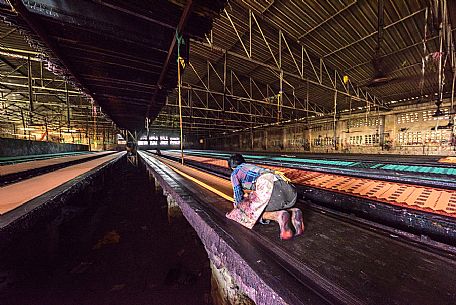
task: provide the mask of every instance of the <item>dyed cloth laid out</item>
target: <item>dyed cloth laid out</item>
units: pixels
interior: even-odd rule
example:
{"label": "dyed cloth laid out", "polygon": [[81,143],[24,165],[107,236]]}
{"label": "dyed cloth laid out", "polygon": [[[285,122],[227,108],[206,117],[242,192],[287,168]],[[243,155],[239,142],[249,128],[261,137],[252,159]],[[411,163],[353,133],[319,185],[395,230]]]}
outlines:
{"label": "dyed cloth laid out", "polygon": [[255,190],[248,194],[247,198],[244,198],[232,211],[227,214],[227,218],[231,219],[241,224],[250,229],[253,227],[260,217],[268,204],[271,197],[274,185],[274,180],[278,180],[273,173],[264,173],[257,178],[255,182]]}
{"label": "dyed cloth laid out", "polygon": [[447,163],[455,163],[456,165],[456,157],[445,157],[447,158],[443,158],[438,161],[438,162]]}

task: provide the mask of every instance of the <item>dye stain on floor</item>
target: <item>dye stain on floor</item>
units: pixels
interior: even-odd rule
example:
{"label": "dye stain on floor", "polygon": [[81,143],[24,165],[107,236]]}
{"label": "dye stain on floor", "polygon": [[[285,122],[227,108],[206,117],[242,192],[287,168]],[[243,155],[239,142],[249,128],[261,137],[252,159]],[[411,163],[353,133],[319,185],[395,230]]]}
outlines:
{"label": "dye stain on floor", "polygon": [[[89,207],[79,216],[59,226],[59,241],[55,256],[44,264],[41,260],[35,262],[31,261],[21,268],[18,263],[15,270],[8,270],[8,278],[0,289],[0,305],[21,305],[44,304],[48,305],[119,304],[201,305],[211,304],[210,291],[210,274],[209,261],[203,246],[193,230],[183,217],[168,224],[166,199],[159,193],[154,193],[153,188],[144,172],[133,167],[124,167],[116,173],[116,178],[95,195]],[[45,234],[34,238],[47,238]]]}

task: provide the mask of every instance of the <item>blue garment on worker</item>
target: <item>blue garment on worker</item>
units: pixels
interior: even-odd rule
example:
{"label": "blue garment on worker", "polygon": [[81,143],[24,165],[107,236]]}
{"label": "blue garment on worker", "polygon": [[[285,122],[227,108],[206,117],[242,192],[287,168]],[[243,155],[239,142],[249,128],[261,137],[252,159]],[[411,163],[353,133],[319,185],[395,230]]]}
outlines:
{"label": "blue garment on worker", "polygon": [[243,199],[243,194],[244,196],[243,190],[253,190],[254,184],[257,178],[262,174],[266,172],[271,172],[271,170],[267,169],[252,164],[244,163],[234,169],[231,175],[231,181],[233,186],[234,198],[234,203],[236,207]]}

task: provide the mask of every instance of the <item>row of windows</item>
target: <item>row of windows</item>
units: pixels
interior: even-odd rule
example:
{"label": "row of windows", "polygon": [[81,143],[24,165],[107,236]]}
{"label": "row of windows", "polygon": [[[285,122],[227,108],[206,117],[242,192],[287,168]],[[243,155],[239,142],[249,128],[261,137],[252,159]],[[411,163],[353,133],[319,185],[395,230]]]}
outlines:
{"label": "row of windows", "polygon": [[398,133],[397,138],[398,143],[402,145],[416,145],[432,143],[438,144],[442,144],[446,143],[450,140],[451,132],[450,130],[436,130],[438,131],[432,130],[434,131],[429,131],[423,132],[419,131],[415,132],[404,132]]}
{"label": "row of windows", "polygon": [[334,123],[331,122],[329,123],[320,124],[316,125],[313,125],[309,128],[313,131],[314,131],[333,130],[334,126]]}
{"label": "row of windows", "polygon": [[306,128],[302,125],[297,125],[299,126],[294,126],[286,129],[286,132],[289,133],[303,133],[305,129]]}
{"label": "row of windows", "polygon": [[11,128],[5,127],[0,127],[0,134],[11,134],[13,130]]}
{"label": "row of windows", "polygon": [[[156,141],[160,140],[161,141],[168,141],[169,136],[164,136],[150,135],[149,138],[149,140]],[[144,140],[147,141],[147,136],[145,135],[140,138],[140,140]]]}
{"label": "row of windows", "polygon": [[352,119],[347,122],[347,127],[350,128],[354,128],[367,126],[369,127],[373,126],[377,126],[382,125],[382,121],[380,118],[376,117],[372,118],[364,118]]}
{"label": "row of windows", "polygon": [[397,124],[414,123],[420,121],[420,120],[425,121],[432,121],[440,119],[449,119],[449,108],[443,108],[442,111],[444,114],[444,116],[436,117],[432,116],[435,114],[435,110],[427,110],[420,112],[414,112],[398,114],[397,117]]}
{"label": "row of windows", "polygon": [[180,145],[180,139],[179,137],[175,137],[161,136],[160,137],[156,136],[150,136],[149,138],[149,142],[147,141],[147,137],[143,138],[142,139],[138,141],[138,145],[141,146],[146,146],[150,144],[151,146],[155,146],[159,145],[159,142],[161,146],[174,145]]}
{"label": "row of windows", "polygon": [[448,120],[449,118],[449,108],[443,108],[442,111],[444,114],[444,116],[436,117],[432,116],[435,114],[435,110],[431,110],[423,111],[422,116],[423,114],[423,121],[432,121],[440,119],[444,119]]}
{"label": "row of windows", "polygon": [[369,134],[365,135],[349,136],[349,143],[352,145],[370,145],[379,144],[379,135],[377,134]]}
{"label": "row of windows", "polygon": [[397,122],[398,124],[409,123],[419,122],[418,112],[414,112],[410,113],[404,113],[397,115]]}
{"label": "row of windows", "polygon": [[315,138],[313,141],[313,145],[316,146],[334,146],[334,137],[321,137],[319,138]]}
{"label": "row of windows", "polygon": [[302,138],[297,138],[295,139],[291,139],[288,141],[288,145],[291,146],[303,146],[306,142],[306,140]]}
{"label": "row of windows", "polygon": [[281,147],[282,145],[282,140],[278,139],[273,139],[275,140],[269,140],[273,148],[274,147]]}

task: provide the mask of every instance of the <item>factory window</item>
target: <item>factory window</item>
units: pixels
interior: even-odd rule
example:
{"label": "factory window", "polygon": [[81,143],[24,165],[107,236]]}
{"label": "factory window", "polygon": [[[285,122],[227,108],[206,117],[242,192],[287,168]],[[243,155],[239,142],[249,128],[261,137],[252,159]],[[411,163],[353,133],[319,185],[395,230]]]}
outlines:
{"label": "factory window", "polygon": [[170,145],[180,145],[180,138],[178,137],[172,137],[168,138],[170,139]]}
{"label": "factory window", "polygon": [[374,118],[371,118],[369,119],[368,126],[381,126],[382,124],[382,120],[378,117]]}
{"label": "factory window", "polygon": [[304,143],[304,139],[300,138],[293,138],[295,139],[290,139],[288,142],[290,147],[291,146],[302,146]]}
{"label": "factory window", "polygon": [[275,139],[271,141],[273,147],[280,148],[281,148],[281,146],[282,140],[278,139]]}
{"label": "factory window", "polygon": [[148,146],[146,145],[156,146],[161,145],[159,146],[178,145],[180,144],[180,138],[178,137],[173,137],[161,135],[160,136],[156,135],[152,135],[150,136],[149,137],[149,143],[147,140],[147,136],[142,136],[138,142],[139,147],[140,146]]}
{"label": "factory window", "polygon": [[373,134],[372,137],[372,144],[379,144],[380,140],[379,134]]}
{"label": "factory window", "polygon": [[356,136],[355,143],[356,145],[360,145],[362,140],[362,136]]}
{"label": "factory window", "polygon": [[[324,137],[324,138],[320,136],[320,137],[314,139],[313,142],[314,146],[332,146],[334,145],[334,141],[333,137],[327,137],[329,136]],[[296,143],[300,143],[298,144],[303,145],[303,141],[302,140],[298,140],[300,141]]]}
{"label": "factory window", "polygon": [[324,123],[316,125],[311,126],[312,131],[318,131],[329,130],[333,130],[333,127],[334,123],[332,122],[327,122],[329,123]]}
{"label": "factory window", "polygon": [[434,143],[436,144],[441,143],[445,143],[449,141],[451,135],[451,131],[449,130],[433,130],[431,131],[427,131],[424,136],[424,142],[427,143]]}
{"label": "factory window", "polygon": [[365,145],[372,145],[378,143],[378,136],[375,134],[368,134],[370,135],[365,135]]}
{"label": "factory window", "polygon": [[419,122],[418,112],[409,112],[411,113],[406,113],[398,114],[397,117],[397,123],[400,124]]}
{"label": "factory window", "polygon": [[364,118],[352,119],[347,122],[348,129],[349,128],[355,128],[367,126],[370,127],[382,125],[382,122],[379,117],[374,117],[376,118]]}
{"label": "factory window", "polygon": [[433,131],[420,132],[422,131],[412,132],[402,132],[398,134],[397,139],[399,144],[404,145],[412,145],[435,144],[443,144],[448,142],[450,138],[451,134],[451,130],[431,130]]}
{"label": "factory window", "polygon": [[333,140],[335,140],[331,137],[327,137],[326,136],[325,141],[326,146],[330,146],[334,145]]}
{"label": "factory window", "polygon": [[365,119],[363,118],[359,119],[352,119],[348,121],[348,128],[353,128],[360,127],[365,125]]}
{"label": "factory window", "polygon": [[443,108],[442,111],[444,114],[444,116],[436,117],[432,116],[435,114],[435,110],[427,110],[423,111],[422,116],[423,114],[423,121],[431,121],[439,119],[449,119],[449,108]]}
{"label": "factory window", "polygon": [[368,134],[366,135],[350,136],[348,140],[349,144],[354,145],[370,145],[379,144],[379,135],[377,134]]}

